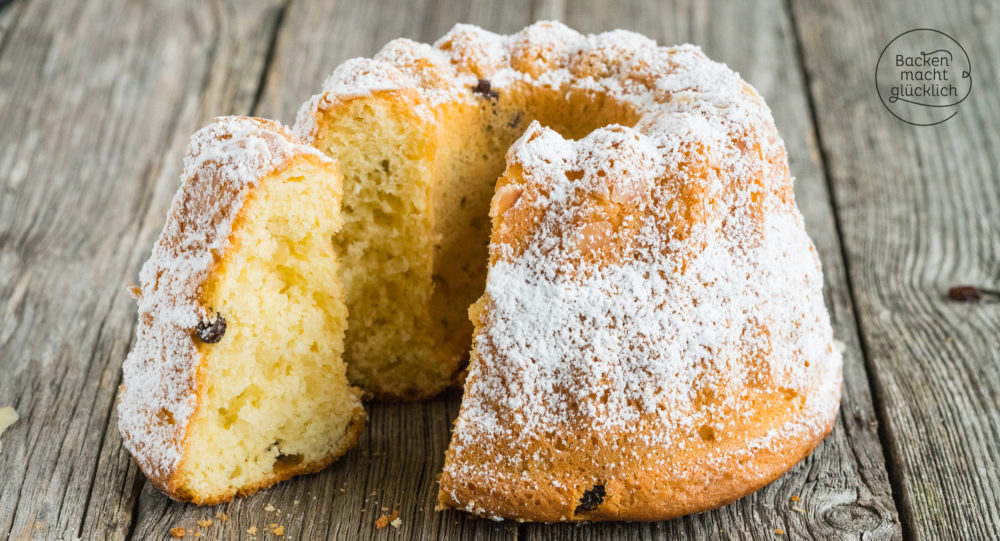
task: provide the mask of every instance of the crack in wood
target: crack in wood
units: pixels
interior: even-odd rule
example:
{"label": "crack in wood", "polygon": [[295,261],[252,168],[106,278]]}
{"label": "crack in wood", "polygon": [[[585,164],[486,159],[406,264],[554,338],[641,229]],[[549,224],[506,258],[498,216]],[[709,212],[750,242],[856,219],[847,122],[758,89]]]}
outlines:
{"label": "crack in wood", "polygon": [[[855,332],[860,339],[859,343],[877,422],[879,440],[889,480],[894,505],[897,513],[900,517],[901,535],[908,539],[913,538],[909,523],[912,519],[902,495],[901,474],[892,455],[891,447],[886,430],[886,412],[880,384],[873,376],[874,369],[862,326],[857,316],[857,307],[855,287],[851,279],[851,263],[842,240],[844,238],[840,212],[836,203],[835,186],[832,179],[820,122],[817,113],[812,87],[811,75],[806,64],[801,32],[795,14],[792,0],[784,0],[791,26],[796,63],[804,81],[804,93],[808,108],[823,178],[826,184],[835,227],[837,234],[840,257],[845,269],[845,279],[850,309],[854,315]],[[856,451],[851,447],[852,452],[857,457]]]}

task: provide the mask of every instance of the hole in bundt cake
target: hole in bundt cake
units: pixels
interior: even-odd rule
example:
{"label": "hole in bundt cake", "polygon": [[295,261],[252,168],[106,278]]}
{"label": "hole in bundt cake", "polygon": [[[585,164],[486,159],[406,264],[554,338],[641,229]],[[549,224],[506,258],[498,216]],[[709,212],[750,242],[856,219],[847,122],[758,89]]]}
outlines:
{"label": "hole in bundt cake", "polygon": [[575,510],[576,514],[593,511],[597,509],[603,502],[606,496],[605,486],[602,484],[594,484],[591,488],[584,491],[579,500],[579,503]]}

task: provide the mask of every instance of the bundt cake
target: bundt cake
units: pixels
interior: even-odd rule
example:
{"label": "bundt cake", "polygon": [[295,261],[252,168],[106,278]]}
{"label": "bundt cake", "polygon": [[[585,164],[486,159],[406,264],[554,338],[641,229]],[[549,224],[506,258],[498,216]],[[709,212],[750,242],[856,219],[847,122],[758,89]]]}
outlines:
{"label": "bundt cake", "polygon": [[190,140],[180,189],[175,196],[164,229],[140,275],[141,287],[134,288],[139,314],[135,344],[124,364],[118,411],[123,442],[147,477],[170,497],[210,505],[249,493],[295,475],[320,470],[353,446],[365,421],[359,390],[349,384],[341,357],[347,317],[332,238],[341,226],[341,178],[334,163],[274,122],[241,117],[225,117],[199,131]]}
{"label": "bundt cake", "polygon": [[[659,520],[721,506],[765,485],[810,453],[832,427],[838,408],[842,366],[823,301],[821,266],[795,204],[785,151],[765,102],[738,75],[690,46],[667,48],[627,31],[585,37],[555,23],[539,23],[509,38],[458,26],[433,48],[395,41],[372,62],[352,64],[334,75],[334,85],[361,84],[373,89],[367,103],[406,108],[415,116],[403,146],[389,159],[388,186],[401,160],[422,171],[431,220],[415,206],[408,211],[413,223],[429,229],[424,241],[435,245],[434,261],[419,280],[435,298],[425,326],[451,332],[454,306],[481,282],[479,251],[467,249],[481,232],[477,219],[488,203],[491,230],[485,291],[469,312],[474,328],[471,364],[440,483],[439,504],[490,517],[538,521]],[[534,120],[507,151],[505,168],[489,203],[481,198],[498,154],[529,120]],[[326,151],[331,121],[320,115],[310,132]],[[351,106],[349,100],[320,102],[319,111]],[[389,74],[373,84],[377,67]],[[441,227],[438,215],[453,213]]]}
{"label": "bundt cake", "polygon": [[348,60],[300,110],[293,137],[273,122],[242,118],[223,119],[195,135],[167,225],[142,273],[136,346],[126,360],[119,412],[124,442],[152,482],[176,498],[205,503],[221,501],[328,464],[353,444],[365,420],[356,384],[384,400],[427,398],[459,380],[472,347],[462,403],[440,481],[439,504],[494,518],[543,521],[664,519],[725,504],[765,485],[807,455],[831,429],[839,405],[841,361],[823,302],[821,267],[795,204],[784,148],[764,100],[736,74],[691,46],[665,48],[625,30],[584,37],[558,23],[542,22],[506,37],[461,24],[432,46],[396,39],[372,59]]}

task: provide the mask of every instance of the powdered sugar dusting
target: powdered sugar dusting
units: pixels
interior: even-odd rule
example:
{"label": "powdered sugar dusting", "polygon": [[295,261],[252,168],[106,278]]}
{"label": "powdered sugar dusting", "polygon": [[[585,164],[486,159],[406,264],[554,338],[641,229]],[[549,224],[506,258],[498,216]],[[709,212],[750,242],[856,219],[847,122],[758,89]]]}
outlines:
{"label": "powdered sugar dusting", "polygon": [[667,107],[678,110],[688,107],[719,107],[715,114],[746,114],[745,109],[725,107],[748,86],[724,65],[708,61],[697,46],[658,47],[655,42],[637,33],[619,30],[593,35],[582,35],[556,21],[542,21],[509,36],[498,35],[471,25],[459,24],[432,46],[405,39],[391,41],[373,59],[353,58],[340,65],[323,84],[323,91],[305,102],[298,113],[294,132],[308,142],[316,135],[316,116],[345,100],[382,91],[415,91],[422,98],[414,103],[418,113],[429,119],[435,118],[430,109],[443,102],[474,99],[470,91],[480,77],[488,79],[495,90],[502,91],[516,82],[575,91],[600,91],[654,116],[676,95],[679,99]]}
{"label": "powdered sugar dusting", "polygon": [[328,162],[327,158],[314,149],[299,143],[287,129],[271,121],[242,117],[222,117],[192,136],[185,160],[181,186],[175,196],[163,230],[141,272],[136,343],[123,365],[123,381],[119,405],[119,427],[126,446],[149,477],[163,480],[171,474],[181,457],[185,426],[196,406],[194,378],[199,356],[191,333],[198,323],[209,315],[199,301],[202,286],[213,264],[227,250],[233,220],[240,210],[247,195],[262,177],[285,166],[294,156],[307,154]]}
{"label": "powdered sugar dusting", "polygon": [[[452,459],[471,449],[477,460],[449,459],[444,470],[450,477],[498,486],[518,485],[538,488],[574,479],[545,478],[559,473],[523,465],[523,460],[555,435],[583,430],[595,434],[619,434],[637,447],[684,448],[688,439],[705,425],[723,435],[755,414],[741,405],[751,391],[796,393],[806,401],[795,418],[746,443],[736,452],[748,457],[778,441],[808,440],[824,433],[836,412],[840,386],[840,353],[832,347],[832,334],[822,297],[822,272],[799,212],[779,195],[787,176],[758,177],[737,148],[714,158],[747,175],[726,178],[727,183],[745,186],[738,191],[703,185],[703,196],[722,198],[713,211],[678,243],[669,202],[678,197],[676,180],[686,178],[680,161],[635,158],[652,146],[649,138],[628,128],[600,129],[577,143],[534,124],[510,152],[507,160],[523,167],[523,194],[502,219],[518,222],[518,215],[538,216],[525,239],[508,235],[501,220],[494,233],[482,324],[450,450]],[[576,240],[583,227],[578,217],[598,200],[612,200],[609,193],[627,178],[650,196],[626,199],[638,226],[623,223],[606,242],[624,247],[624,251],[590,263]],[[698,476],[658,460],[645,465],[668,479]],[[734,460],[732,449],[706,458],[715,469]],[[625,178],[610,173],[624,161],[633,169]],[[504,441],[506,453],[484,452],[495,441]],[[717,400],[706,405],[697,400],[708,389]],[[629,473],[612,464],[603,469],[624,478]],[[756,211],[750,200],[756,192],[765,199]],[[648,185],[650,172],[663,181]],[[702,126],[702,137],[718,140]],[[753,461],[740,459],[741,468],[749,467]],[[566,171],[583,171],[578,179]]]}

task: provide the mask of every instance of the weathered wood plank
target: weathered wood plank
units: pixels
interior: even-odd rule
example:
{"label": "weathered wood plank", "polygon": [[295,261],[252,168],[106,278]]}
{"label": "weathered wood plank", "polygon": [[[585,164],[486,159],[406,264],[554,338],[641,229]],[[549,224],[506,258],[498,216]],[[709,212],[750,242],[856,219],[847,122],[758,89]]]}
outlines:
{"label": "weathered wood plank", "polygon": [[[252,527],[263,537],[269,523],[282,525],[288,538],[372,538],[398,532],[374,530],[375,518],[394,509],[400,511],[402,538],[510,537],[659,538],[670,536],[772,538],[776,528],[801,537],[891,537],[898,532],[886,481],[835,230],[803,96],[785,88],[803,88],[794,64],[787,17],[768,18],[759,8],[784,13],[777,0],[726,8],[726,18],[712,19],[722,6],[625,2],[604,7],[562,2],[417,2],[404,8],[390,2],[295,2],[284,12],[279,0],[201,4],[180,2],[154,7],[61,5],[34,0],[1,38],[11,44],[0,51],[0,105],[0,121],[12,129],[0,134],[0,178],[4,196],[0,202],[0,350],[0,406],[12,402],[24,418],[5,435],[0,464],[0,486],[0,530],[13,538],[166,538],[171,527],[183,526],[214,539],[239,539]],[[214,509],[173,503],[144,482],[120,446],[112,405],[134,320],[134,307],[119,285],[133,279],[159,229],[173,190],[188,135],[212,115],[250,111],[292,122],[296,110],[338,63],[351,56],[369,55],[395,36],[433,41],[456,22],[470,22],[508,33],[537,19],[564,15],[580,30],[595,31],[619,26],[643,31],[665,43],[688,40],[703,44],[711,56],[731,62],[770,99],[798,178],[799,201],[826,266],[828,293],[838,335],[848,345],[842,418],[830,439],[808,460],[766,490],[722,510],[667,523],[568,527],[497,524],[453,512],[433,513],[437,476],[458,402],[458,393],[418,405],[371,404],[371,424],[358,448],[329,470]],[[277,22],[282,24],[262,90],[258,83]],[[804,515],[791,511],[790,494],[802,496]],[[212,526],[197,526],[198,519],[213,519]],[[749,42],[744,27],[757,29]]]}
{"label": "weathered wood plank", "polygon": [[725,508],[664,523],[645,525],[596,525],[588,527],[530,525],[523,527],[524,538],[625,539],[775,539],[777,529],[793,539],[825,539],[844,538],[893,539],[902,536],[891,495],[868,383],[856,332],[856,322],[847,285],[832,209],[815,140],[804,83],[798,67],[791,23],[783,2],[776,0],[759,0],[752,2],[662,2],[651,0],[605,2],[585,0],[569,1],[563,18],[568,24],[582,31],[595,32],[619,27],[639,31],[665,44],[691,42],[700,45],[711,58],[725,62],[744,76],[769,102],[788,151],[792,172],[796,179],[796,197],[824,266],[827,304],[830,309],[836,337],[846,344],[842,411],[833,432],[809,458],[766,488]]}
{"label": "weathered wood plank", "polygon": [[0,59],[0,181],[0,363],[0,404],[14,404],[22,419],[5,434],[0,467],[0,534],[12,539],[127,538],[142,479],[121,446],[113,410],[122,361],[131,343],[136,309],[122,287],[134,278],[160,228],[174,189],[188,135],[214,113],[250,109],[252,96],[244,91],[258,85],[265,52],[250,39],[269,27],[276,14],[274,2],[169,2],[144,5],[109,2],[74,3],[31,0],[10,27]]}
{"label": "weathered wood plank", "polygon": [[[452,422],[458,412],[459,392],[423,403],[402,405],[368,403],[370,422],[358,446],[325,471],[293,480],[255,495],[210,509],[174,503],[148,486],[141,495],[135,538],[166,539],[170,528],[180,526],[215,539],[244,539],[253,527],[260,537],[272,523],[283,527],[284,539],[374,539],[392,535],[404,539],[508,539],[517,537],[517,525],[476,519],[460,512],[435,512],[437,477],[442,467]],[[431,43],[458,22],[472,22],[496,31],[513,32],[530,23],[529,2],[504,2],[416,1],[404,6],[397,2],[331,2],[298,0],[290,5],[284,17],[256,113],[291,124],[302,102],[319,90],[324,79],[343,61],[354,56],[371,56],[389,41],[401,36]],[[376,519],[397,510],[402,523],[399,529],[376,530]],[[213,519],[213,525],[199,528],[197,520]],[[227,523],[214,516],[217,512],[227,516]]]}
{"label": "weathered wood plank", "polygon": [[[848,345],[843,416],[834,434],[811,458],[766,490],[726,509],[668,523],[643,525],[525,526],[520,529],[530,537],[559,536],[648,538],[684,534],[699,538],[715,538],[720,530],[727,536],[772,538],[777,528],[802,537],[858,537],[891,538],[898,535],[898,526],[888,488],[865,375],[857,344],[854,320],[819,159],[811,142],[812,129],[805,99],[793,92],[792,98],[774,104],[780,128],[787,139],[794,170],[799,177],[799,199],[826,265],[829,298],[838,334]],[[450,422],[457,410],[456,395],[424,404],[403,406],[371,404],[372,423],[359,447],[327,471],[218,508],[230,519],[204,530],[215,538],[237,538],[252,527],[263,533],[268,523],[285,526],[285,535],[297,538],[366,538],[374,536],[374,519],[393,509],[401,511],[403,537],[511,536],[516,528],[473,520],[459,513],[431,513],[436,485],[427,481],[438,472]],[[563,13],[562,2],[539,2],[529,8],[505,5],[508,23],[498,22],[491,6],[417,6],[396,11],[360,3],[325,5],[296,2],[287,13],[257,113],[291,121],[300,104],[335,66],[350,56],[370,55],[386,41],[399,35],[432,42],[456,21],[469,21],[502,31],[513,31],[530,22],[523,13],[549,17]],[[636,29],[670,42],[689,40],[704,43],[710,53],[760,77],[754,81],[765,95],[782,95],[779,91],[787,86],[803,88],[796,66],[787,16],[756,21],[757,8],[765,7],[784,13],[782,5],[774,1],[765,6],[749,6],[732,17],[730,28],[716,28],[709,24],[713,8],[704,11],[696,7],[630,3],[607,7],[571,5],[570,24],[591,31],[620,26]],[[214,511],[170,503],[153,490],[145,491],[137,535],[163,537],[168,528],[179,525],[198,531],[197,520],[212,517]],[[734,38],[748,19],[765,28],[750,46]],[[789,499],[798,494],[804,501],[796,505]],[[323,32],[314,30],[320,20]],[[799,505],[805,514],[791,510]]]}
{"label": "weathered wood plank", "polygon": [[[917,539],[1000,539],[1000,338],[1000,303],[961,304],[946,300],[948,286],[967,283],[996,287],[1000,280],[1000,171],[996,150],[1000,145],[1000,99],[995,90],[1000,84],[1000,22],[995,4],[984,2],[792,2],[832,183],[850,277],[875,390],[891,448],[891,465],[906,527]],[[950,33],[966,48],[973,65],[973,90],[956,117],[936,127],[915,127],[896,120],[885,111],[874,91],[873,67],[884,46],[902,31],[929,26]]]}

